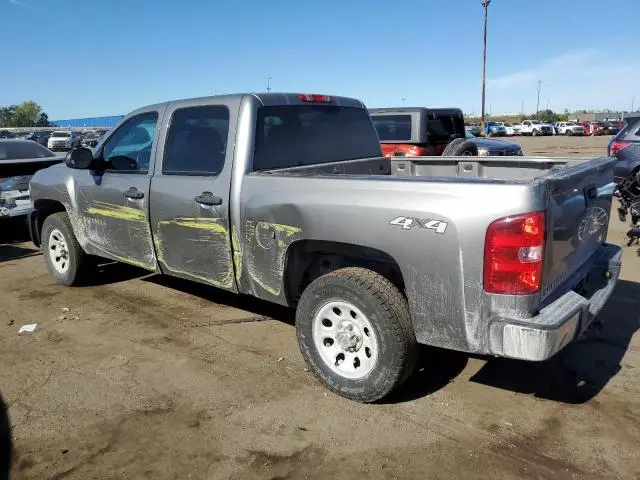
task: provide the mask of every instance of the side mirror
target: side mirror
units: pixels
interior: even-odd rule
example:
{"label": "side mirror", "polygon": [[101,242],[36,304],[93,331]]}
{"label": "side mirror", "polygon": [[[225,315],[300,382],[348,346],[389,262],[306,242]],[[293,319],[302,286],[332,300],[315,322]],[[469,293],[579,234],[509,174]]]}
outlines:
{"label": "side mirror", "polygon": [[94,160],[92,150],[84,147],[73,148],[65,157],[65,163],[69,168],[78,169],[89,169],[93,166]]}

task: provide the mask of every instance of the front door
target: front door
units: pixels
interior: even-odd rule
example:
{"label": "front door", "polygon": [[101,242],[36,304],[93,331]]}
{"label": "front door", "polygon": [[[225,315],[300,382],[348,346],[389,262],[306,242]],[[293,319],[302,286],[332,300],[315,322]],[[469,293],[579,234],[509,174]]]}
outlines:
{"label": "front door", "polygon": [[79,225],[87,243],[89,252],[152,270],[157,269],[148,215],[150,181],[153,170],[152,161],[155,150],[159,111],[150,111],[135,115],[121,124],[105,142],[101,154],[104,170],[93,176],[93,182],[86,186],[79,185],[79,214],[81,218]]}
{"label": "front door", "polygon": [[228,139],[233,137],[230,126],[236,123],[230,119],[230,113],[238,110],[237,106],[229,106],[213,99],[210,105],[204,105],[200,99],[197,103],[181,102],[180,106],[169,106],[165,116],[168,128],[163,128],[158,156],[162,163],[158,162],[151,185],[151,197],[150,212],[156,250],[161,270],[165,273],[201,282],[232,291],[236,291],[229,216],[229,198],[233,144]]}

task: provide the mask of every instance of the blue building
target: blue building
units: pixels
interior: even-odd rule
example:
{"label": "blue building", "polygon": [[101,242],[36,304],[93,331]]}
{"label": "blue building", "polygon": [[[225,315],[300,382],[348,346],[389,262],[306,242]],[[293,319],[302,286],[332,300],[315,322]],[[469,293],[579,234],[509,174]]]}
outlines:
{"label": "blue building", "polygon": [[123,116],[121,115],[116,116],[94,117],[59,120],[54,120],[49,123],[57,127],[78,128],[110,128],[115,126],[120,121]]}

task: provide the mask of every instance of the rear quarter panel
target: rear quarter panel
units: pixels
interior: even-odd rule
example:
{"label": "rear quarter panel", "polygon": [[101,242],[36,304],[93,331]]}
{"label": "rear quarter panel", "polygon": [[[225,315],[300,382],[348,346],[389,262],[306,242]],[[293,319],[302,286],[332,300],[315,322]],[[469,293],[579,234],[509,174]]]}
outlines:
{"label": "rear quarter panel", "polygon": [[[420,181],[407,178],[383,177],[301,177],[251,174],[244,177],[240,201],[243,221],[235,243],[242,246],[242,259],[240,273],[246,290],[258,297],[283,304],[287,302],[283,275],[288,251],[294,243],[303,240],[335,241],[374,248],[390,255],[400,267],[418,340],[423,343],[467,351],[484,351],[487,345],[487,324],[481,320],[493,300],[484,293],[482,283],[484,239],[487,226],[497,218],[544,208],[544,201],[536,205],[531,199],[544,197],[531,191],[531,185],[489,181],[480,183],[471,181]],[[434,228],[420,227],[430,220],[439,221],[440,233]],[[399,217],[416,219],[409,227],[405,221],[390,224]]]}

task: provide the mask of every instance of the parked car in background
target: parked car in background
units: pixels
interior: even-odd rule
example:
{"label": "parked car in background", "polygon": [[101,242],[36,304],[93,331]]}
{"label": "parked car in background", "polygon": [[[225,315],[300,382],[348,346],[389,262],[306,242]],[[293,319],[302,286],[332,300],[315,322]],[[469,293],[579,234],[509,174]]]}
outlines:
{"label": "parked car in background", "polygon": [[29,140],[9,139],[0,139],[0,226],[3,220],[25,216],[32,208],[30,199],[29,182],[33,174],[37,171],[63,161],[64,157],[56,154],[39,144]]}
{"label": "parked car in background", "polygon": [[11,132],[7,130],[0,130],[0,139],[10,139],[15,137],[15,135]]}
{"label": "parked car in background", "polygon": [[49,138],[51,134],[45,131],[38,131],[36,132],[30,132],[20,137],[21,139],[33,141],[47,148],[47,143]]}
{"label": "parked car in background", "polygon": [[521,135],[526,136],[544,136],[553,135],[553,126],[547,123],[544,123],[538,120],[524,120],[521,125]]}
{"label": "parked car in background", "polygon": [[474,136],[478,137],[481,133],[481,128],[480,124],[474,123],[466,126],[465,125],[465,130],[470,133]]}
{"label": "parked car in background", "polygon": [[614,167],[614,172],[615,178],[618,183],[632,175],[637,175],[640,171],[640,113],[627,114],[622,128],[610,141],[608,147],[608,155],[618,159]]}
{"label": "parked car in background", "polygon": [[50,135],[52,136],[48,139],[47,146],[51,151],[63,150],[71,150],[72,148],[80,146],[80,137],[77,133],[67,130],[62,131],[55,131]]}
{"label": "parked car in background", "polygon": [[504,123],[504,127],[505,126],[507,136],[516,136],[521,134],[521,124]]}
{"label": "parked car in background", "polygon": [[[61,164],[38,172],[31,181],[34,209],[29,219],[30,231],[54,282],[70,286],[93,274],[93,255],[295,308],[297,339],[308,368],[330,391],[361,402],[375,402],[401,385],[416,367],[420,343],[473,353],[536,361],[548,359],[586,331],[613,292],[620,272],[621,248],[606,243],[614,160],[504,157],[383,158],[377,133],[361,101],[324,95],[266,93],[185,99],[148,106],[130,113],[95,149],[75,148]],[[387,125],[378,113],[378,128],[410,127],[393,133],[402,143],[419,134],[426,142],[451,139],[445,125],[453,123],[465,135],[461,111],[406,110],[388,114],[399,118]],[[457,137],[446,146],[470,141]],[[420,129],[413,119],[425,121]]]}
{"label": "parked car in background", "polygon": [[494,122],[490,121],[485,123],[485,128],[484,132],[486,137],[501,136],[507,136],[507,130],[502,122]]}
{"label": "parked car in background", "polygon": [[88,148],[92,148],[96,146],[98,142],[101,137],[97,132],[88,132],[83,135],[83,136],[81,140],[81,146]]}
{"label": "parked car in background", "polygon": [[403,108],[378,108],[369,110],[381,143],[383,154],[388,157],[395,156],[428,156],[451,155],[477,155],[475,144],[469,142],[465,144],[466,148],[450,149],[445,152],[451,141],[455,139],[465,139],[466,131],[464,125],[463,113],[460,109],[452,108],[436,109],[421,107]]}
{"label": "parked car in background", "polygon": [[474,143],[478,148],[478,156],[522,156],[523,152],[521,147],[519,144],[505,141],[485,138],[478,138],[467,132],[466,134],[466,138]]}
{"label": "parked car in background", "polygon": [[584,130],[582,126],[574,122],[570,122],[559,122],[555,124],[555,127],[558,135],[575,136],[584,136]]}

